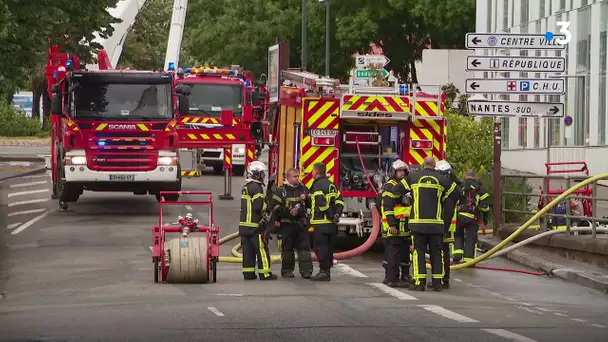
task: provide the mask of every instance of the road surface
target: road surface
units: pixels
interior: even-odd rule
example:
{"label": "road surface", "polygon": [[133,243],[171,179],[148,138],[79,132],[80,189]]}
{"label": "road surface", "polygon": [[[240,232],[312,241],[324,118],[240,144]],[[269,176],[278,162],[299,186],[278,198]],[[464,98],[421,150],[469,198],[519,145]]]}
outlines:
{"label": "road surface", "polygon": [[[153,197],[111,193],[87,193],[66,212],[57,211],[55,201],[39,201],[5,207],[10,212],[36,210],[30,214],[12,215],[4,240],[9,244],[8,258],[1,259],[0,294],[6,291],[0,301],[0,340],[45,341],[61,340],[82,341],[169,341],[194,340],[217,341],[312,341],[583,341],[608,341],[608,295],[549,277],[471,269],[454,272],[452,289],[440,293],[390,289],[382,285],[381,254],[372,253],[338,264],[332,272],[332,283],[317,284],[300,278],[270,282],[243,282],[239,264],[221,264],[216,284],[190,285],[154,284],[151,259],[151,228],[157,221],[158,206]],[[51,193],[36,190],[48,189],[48,178],[39,177],[11,181],[3,187],[3,201],[7,204],[48,198]],[[237,231],[239,199],[231,201],[215,201],[216,219],[225,235]],[[222,192],[222,177],[209,174],[201,178],[184,180],[184,188]],[[500,259],[486,262],[485,265],[522,268]],[[238,195],[243,178],[234,178],[233,195]],[[202,210],[184,208],[182,212],[192,211],[203,220],[205,214]],[[233,242],[222,248],[222,255],[229,255]],[[175,208],[169,218],[177,217],[179,210]],[[280,265],[274,264],[272,268],[278,272]]]}

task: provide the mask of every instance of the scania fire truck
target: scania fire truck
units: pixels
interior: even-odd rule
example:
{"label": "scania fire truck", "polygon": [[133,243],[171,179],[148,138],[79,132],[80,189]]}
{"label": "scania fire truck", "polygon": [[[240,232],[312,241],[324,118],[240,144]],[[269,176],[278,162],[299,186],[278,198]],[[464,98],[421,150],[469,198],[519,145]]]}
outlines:
{"label": "scania fire truck", "polygon": [[[178,140],[175,117],[176,109],[187,114],[189,87],[180,87],[174,95],[174,76],[167,72],[110,70],[88,71],[73,66],[80,65],[77,58],[61,52],[55,47],[50,50],[47,71],[51,93],[52,128],[51,155],[53,194],[65,208],[67,202],[76,202],[84,190],[99,191],[128,191],[139,195],[152,194],[160,201],[160,191],[169,190],[176,191],[181,190],[181,176],[177,152]],[[179,107],[174,101],[179,97]]]}
{"label": "scania fire truck", "polygon": [[[243,175],[246,164],[254,160],[256,151],[242,143],[238,143],[240,139],[229,132],[229,128],[241,128],[249,130],[252,122],[256,121],[261,123],[265,116],[264,101],[265,93],[262,85],[255,86],[251,73],[245,71],[239,66],[233,66],[225,68],[219,68],[215,66],[202,66],[179,69],[177,73],[177,84],[188,85],[191,89],[189,114],[179,118],[177,129],[198,129],[200,134],[185,135],[184,139],[180,140],[180,148],[187,148],[198,140],[214,140],[213,136],[205,134],[210,128],[218,128],[223,127],[227,134],[223,134],[221,138],[235,142],[231,149],[231,163],[233,175]],[[197,148],[194,155],[198,157],[198,161],[191,164],[200,164],[197,166],[211,166],[217,172],[221,172],[224,168],[225,161],[224,148],[218,147]],[[222,111],[232,111],[232,120],[227,127],[221,123]],[[258,141],[268,141],[264,134],[258,137]],[[262,128],[262,133],[267,132],[267,122]],[[258,143],[257,148],[262,148]]]}
{"label": "scania fire truck", "polygon": [[419,168],[426,156],[433,156],[437,159],[444,159],[447,133],[444,112],[444,96],[439,85],[424,87],[426,92],[418,91],[418,85],[413,85],[408,92],[407,87],[397,84],[393,87],[366,87],[354,86],[352,79],[349,85],[340,85],[339,81],[297,69],[288,69],[281,72],[281,85],[278,104],[280,108],[272,123],[273,148],[269,157],[269,174],[274,175],[276,184],[281,184],[283,175],[289,167],[300,167],[303,184],[310,187],[313,181],[311,173],[314,163],[326,164],[328,178],[337,185],[345,202],[345,209],[338,225],[339,230],[342,234],[363,236],[370,233],[373,225],[379,225],[378,210],[375,205],[375,199],[383,183],[387,180],[392,162],[397,159],[405,160],[412,169]]}

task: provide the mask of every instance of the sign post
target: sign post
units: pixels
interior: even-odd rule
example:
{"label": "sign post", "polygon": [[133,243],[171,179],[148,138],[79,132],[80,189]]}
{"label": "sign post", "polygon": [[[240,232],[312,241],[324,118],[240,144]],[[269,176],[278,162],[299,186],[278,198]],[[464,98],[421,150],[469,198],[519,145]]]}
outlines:
{"label": "sign post", "polygon": [[[493,233],[495,237],[500,229],[502,192],[501,183],[501,117],[520,117],[559,118],[564,116],[564,103],[527,102],[515,101],[498,101],[482,99],[470,99],[467,104],[469,114],[484,117],[494,117],[493,144],[494,155],[493,176]],[[471,94],[534,95],[562,95],[566,93],[566,85],[565,78],[551,78],[476,78],[466,79],[465,92]],[[550,32],[545,34],[479,33],[467,33],[465,43],[467,49],[492,49],[493,53],[497,49],[538,50],[563,50],[567,40],[565,34],[554,34]],[[507,56],[495,56],[492,52],[492,56],[467,56],[466,71],[518,72],[527,73],[565,73],[567,63],[565,57]]]}

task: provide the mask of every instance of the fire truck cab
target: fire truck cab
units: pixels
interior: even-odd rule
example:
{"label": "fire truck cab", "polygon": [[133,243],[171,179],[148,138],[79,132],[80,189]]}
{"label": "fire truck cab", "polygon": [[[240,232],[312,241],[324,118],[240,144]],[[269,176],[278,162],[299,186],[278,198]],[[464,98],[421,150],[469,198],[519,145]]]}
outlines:
{"label": "fire truck cab", "polygon": [[309,188],[313,181],[311,174],[314,163],[326,164],[328,178],[337,185],[345,202],[345,211],[337,227],[342,234],[362,236],[371,232],[373,223],[372,206],[376,206],[377,193],[388,179],[392,162],[397,159],[403,160],[413,169],[419,167],[426,156],[433,156],[439,159],[445,159],[446,121],[443,115],[445,98],[438,85],[436,94],[420,92],[415,84],[409,92],[408,86],[397,84],[393,87],[354,87],[352,79],[349,85],[340,85],[339,81],[303,71],[290,69],[282,71],[279,101],[280,109],[273,122],[273,139],[275,143],[270,155],[270,174],[274,174],[277,184],[282,183],[282,176],[290,166],[301,169],[302,181]]}
{"label": "fire truck cab", "polygon": [[[234,65],[228,68],[220,68],[213,66],[189,67],[178,70],[177,74],[177,84],[188,85],[191,89],[189,114],[185,116],[181,116],[178,121],[178,130],[183,128],[200,130],[200,134],[188,134],[182,148],[187,148],[198,140],[202,141],[207,140],[211,141],[215,137],[205,134],[205,129],[226,127],[226,133],[230,127],[248,129],[254,120],[260,120],[264,115],[258,104],[260,95],[254,84],[252,75],[238,66]],[[214,171],[221,172],[225,164],[224,147],[214,147],[196,148],[193,155],[196,161],[189,164],[201,169],[205,166],[213,167]],[[245,144],[233,143],[231,149],[232,174],[243,175],[247,161],[253,161],[253,151],[248,151]],[[222,121],[222,111],[232,111],[232,122],[227,128]],[[221,137],[226,139],[233,138],[237,143],[239,138],[230,134],[226,134]],[[251,154],[247,160],[247,153]]]}

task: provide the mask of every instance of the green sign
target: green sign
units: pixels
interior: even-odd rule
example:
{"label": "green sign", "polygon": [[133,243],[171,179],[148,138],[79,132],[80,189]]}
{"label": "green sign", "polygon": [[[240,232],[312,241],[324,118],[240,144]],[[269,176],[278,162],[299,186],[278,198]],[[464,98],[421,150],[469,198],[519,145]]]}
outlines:
{"label": "green sign", "polygon": [[[357,69],[355,73],[355,78],[360,78],[364,79],[373,77],[372,76],[372,70],[368,69]],[[383,69],[378,69],[380,70],[376,70],[384,77],[388,77],[389,76],[389,72],[387,70]]]}

